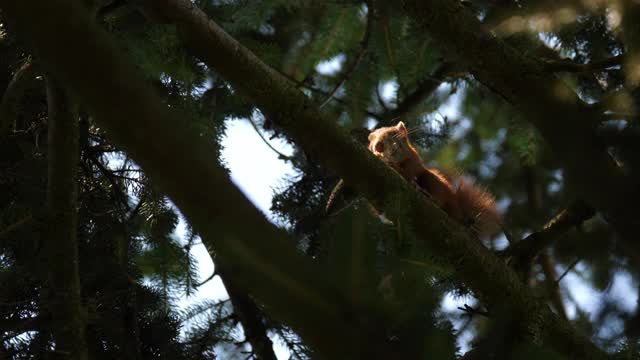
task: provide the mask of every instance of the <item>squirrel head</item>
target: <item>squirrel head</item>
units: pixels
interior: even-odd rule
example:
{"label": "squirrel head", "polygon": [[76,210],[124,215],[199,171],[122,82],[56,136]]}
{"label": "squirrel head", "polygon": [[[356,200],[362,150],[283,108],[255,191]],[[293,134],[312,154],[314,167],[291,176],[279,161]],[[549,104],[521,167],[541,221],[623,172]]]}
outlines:
{"label": "squirrel head", "polygon": [[416,153],[409,141],[408,135],[408,131],[404,123],[401,121],[396,126],[384,127],[377,129],[370,133],[368,138],[369,142],[369,150],[384,161],[391,165],[396,165],[412,156],[412,155]]}

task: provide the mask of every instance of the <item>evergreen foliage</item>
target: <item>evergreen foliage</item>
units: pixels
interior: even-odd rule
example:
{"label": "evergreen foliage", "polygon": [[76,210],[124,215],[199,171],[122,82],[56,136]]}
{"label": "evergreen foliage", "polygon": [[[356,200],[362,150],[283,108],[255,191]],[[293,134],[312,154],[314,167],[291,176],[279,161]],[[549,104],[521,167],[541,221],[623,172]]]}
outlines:
{"label": "evergreen foliage", "polygon": [[[344,176],[328,165],[323,155],[301,144],[282,117],[290,116],[264,110],[242,91],[253,83],[236,84],[187,44],[181,24],[141,2],[117,0],[98,2],[92,14],[167,107],[181,115],[174,122],[211,146],[210,161],[224,167],[221,144],[228,119],[258,119],[259,129],[292,145],[293,155],[283,158],[298,172],[275,191],[271,210],[307,263],[318,270],[339,295],[313,300],[341,310],[341,321],[362,333],[339,344],[364,358],[458,359],[574,359],[572,348],[553,345],[537,331],[536,314],[539,299],[573,332],[599,347],[610,359],[639,359],[640,318],[638,280],[640,265],[637,228],[637,199],[639,184],[638,84],[639,50],[635,1],[554,3],[540,0],[471,0],[458,6],[477,17],[495,37],[485,41],[500,41],[537,66],[521,72],[545,71],[577,94],[602,121],[584,124],[629,182],[629,213],[609,212],[590,203],[581,192],[588,179],[570,178],[563,161],[521,105],[479,77],[432,35],[400,3],[376,1],[198,0],[193,3],[309,100],[298,107],[315,107],[333,119],[355,143],[366,145],[368,131],[404,120],[427,165],[441,167],[447,174],[469,176],[496,196],[503,219],[504,234],[478,240],[498,262],[510,267],[531,292],[530,309],[514,309],[507,300],[491,298],[465,280],[465,256],[441,257],[436,242],[424,242],[408,211],[415,199],[398,196],[378,210],[391,217],[383,221],[356,185],[346,182],[333,211],[324,211],[330,193]],[[205,300],[186,309],[179,307],[179,298],[192,295],[202,285],[192,250],[202,235],[189,223],[185,234],[175,232],[182,215],[171,200],[97,120],[89,105],[77,100],[79,125],[77,223],[78,259],[80,283],[87,352],[89,359],[275,359],[271,338],[288,349],[291,359],[328,358],[318,339],[335,341],[333,332],[310,335],[272,314],[273,309],[251,288],[245,288],[233,264],[217,273],[227,286],[242,290],[221,301]],[[47,219],[48,111],[46,80],[57,73],[19,31],[0,1],[0,281],[0,359],[66,359],[55,337],[49,276]],[[214,263],[229,261],[208,245]],[[457,309],[442,306],[453,299],[462,303]],[[561,87],[533,90],[552,94]],[[336,323],[335,334],[350,334]],[[226,189],[208,188],[197,191],[217,193]],[[575,292],[576,284],[592,292]],[[112,79],[126,87],[128,79]],[[576,164],[590,161],[576,155]],[[445,244],[455,235],[443,234]],[[221,230],[219,241],[230,235]],[[322,70],[338,63],[335,71]]]}

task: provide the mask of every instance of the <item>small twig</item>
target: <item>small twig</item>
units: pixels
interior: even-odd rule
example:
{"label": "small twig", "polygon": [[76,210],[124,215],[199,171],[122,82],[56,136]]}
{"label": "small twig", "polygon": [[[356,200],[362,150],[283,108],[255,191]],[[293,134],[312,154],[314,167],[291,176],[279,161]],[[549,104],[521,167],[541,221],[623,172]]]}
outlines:
{"label": "small twig", "polygon": [[194,288],[197,288],[212,280],[217,274],[218,273],[214,270],[210,276],[204,280],[196,284],[194,284]]}
{"label": "small twig", "polygon": [[485,310],[486,311],[478,310],[480,309],[475,309],[467,304],[463,304],[465,305],[462,307],[458,307],[458,309],[464,311],[467,316],[471,317],[475,315],[479,315],[487,317],[489,317],[489,312]]}
{"label": "small twig", "polygon": [[517,242],[516,241],[515,238],[511,232],[502,221],[501,221],[499,225],[502,230],[505,237],[510,245],[511,245]]}
{"label": "small twig", "polygon": [[278,154],[279,158],[283,160],[292,160],[292,157],[283,154],[272,146],[264,137],[259,130],[252,118],[252,116],[250,116],[247,118],[250,123],[256,132],[265,144],[273,151],[277,154]]}
{"label": "small twig", "polygon": [[548,71],[555,72],[570,72],[574,73],[599,71],[616,66],[620,66],[624,60],[624,54],[613,57],[584,64],[576,63],[570,60],[562,60],[558,61],[550,60],[543,60]]}
{"label": "small twig", "polygon": [[318,108],[321,109],[331,100],[342,85],[352,77],[367,51],[373,22],[373,8],[371,5],[371,1],[367,2],[367,18],[365,30],[362,40],[360,42],[360,48],[356,57],[349,67],[344,71],[341,78]]}
{"label": "small twig", "polygon": [[98,167],[104,177],[106,177],[108,182],[111,184],[114,189],[115,193],[119,194],[118,199],[125,209],[129,209],[130,207],[127,201],[128,196],[126,195],[114,179],[114,177],[120,177],[112,173],[109,169],[108,169],[95,157],[91,156],[90,158],[93,163]]}
{"label": "small twig", "polygon": [[[304,81],[299,81],[295,79],[291,76],[283,72],[276,69],[280,75],[286,78],[299,89],[302,88],[326,97],[329,95],[329,92],[323,90],[312,86]],[[383,117],[380,114],[364,109],[364,113],[373,118],[377,120],[382,120]],[[344,107],[349,106],[346,102],[340,98],[332,97],[332,100]]]}
{"label": "small twig", "polygon": [[579,258],[578,258],[568,266],[566,270],[560,275],[556,281],[555,282],[557,286],[565,276],[582,260]]}

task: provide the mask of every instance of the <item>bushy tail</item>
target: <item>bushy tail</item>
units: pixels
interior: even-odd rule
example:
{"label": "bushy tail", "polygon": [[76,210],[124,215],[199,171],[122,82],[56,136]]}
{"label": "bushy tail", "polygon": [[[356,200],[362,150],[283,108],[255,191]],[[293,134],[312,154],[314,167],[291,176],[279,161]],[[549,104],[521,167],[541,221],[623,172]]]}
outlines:
{"label": "bushy tail", "polygon": [[456,197],[461,210],[464,222],[470,225],[477,234],[482,237],[496,234],[500,229],[500,225],[501,221],[496,206],[495,198],[481,186],[475,184],[469,180],[461,177],[457,179],[456,190]]}

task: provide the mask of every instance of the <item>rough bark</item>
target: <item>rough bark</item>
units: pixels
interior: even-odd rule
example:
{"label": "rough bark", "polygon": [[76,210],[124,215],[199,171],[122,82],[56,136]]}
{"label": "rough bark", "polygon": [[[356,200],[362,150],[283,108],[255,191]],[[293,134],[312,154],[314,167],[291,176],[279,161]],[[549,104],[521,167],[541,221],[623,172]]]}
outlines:
{"label": "rough bark", "polygon": [[67,90],[59,85],[54,78],[48,77],[47,82],[48,124],[48,173],[47,196],[47,237],[45,237],[44,251],[48,270],[47,297],[52,315],[54,340],[56,344],[55,351],[66,359],[87,359],[85,332],[86,317],[81,302],[78,256],[77,227],[77,166],[79,159],[77,109]]}
{"label": "rough bark", "polygon": [[[97,119],[143,168],[156,183],[169,194],[202,235],[205,243],[223,257],[241,285],[293,327],[316,348],[322,349],[325,356],[365,353],[373,358],[393,356],[373,328],[358,316],[360,309],[351,307],[344,313],[346,301],[322,276],[318,270],[286,243],[286,236],[267,222],[264,218],[230,182],[220,168],[211,163],[206,146],[193,134],[188,133],[140,80],[132,65],[124,61],[113,44],[69,2],[54,0],[48,2],[0,0],[3,10],[18,21],[20,31],[32,40],[41,57],[60,75],[93,110]],[[560,320],[520,282],[516,274],[438,208],[360,145],[355,143],[328,117],[318,112],[290,82],[268,67],[211,21],[188,0],[148,1],[148,5],[178,22],[187,42],[206,62],[229,80],[237,91],[253,101],[279,126],[284,129],[306,150],[314,152],[323,163],[341,175],[396,221],[406,223],[416,231],[436,260],[454,264],[457,274],[473,288],[483,300],[495,303],[507,303],[535,343],[547,342],[559,351],[576,358],[599,359],[606,356],[567,323]],[[58,39],[65,39],[68,51],[60,51]],[[126,84],[120,84],[113,79],[126,79]]]}

